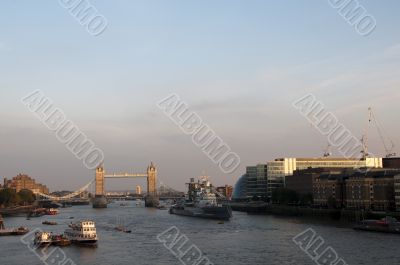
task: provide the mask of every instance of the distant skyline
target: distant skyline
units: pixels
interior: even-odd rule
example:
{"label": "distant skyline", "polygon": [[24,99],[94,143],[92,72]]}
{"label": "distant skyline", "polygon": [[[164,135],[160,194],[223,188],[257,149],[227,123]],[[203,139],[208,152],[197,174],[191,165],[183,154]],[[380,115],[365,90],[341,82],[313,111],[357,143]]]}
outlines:
{"label": "distant skyline", "polygon": [[[24,172],[53,190],[70,190],[80,188],[94,177],[94,171],[86,169],[21,102],[22,97],[37,89],[41,90],[91,139],[104,151],[106,170],[110,172],[129,171],[144,172],[152,160],[157,165],[160,181],[181,191],[189,178],[207,174],[215,185],[232,184],[245,172],[245,166],[264,162],[280,157],[321,157],[327,145],[327,139],[311,126],[292,105],[293,101],[311,92],[355,135],[363,135],[368,117],[368,107],[372,106],[381,124],[397,146],[396,151],[400,153],[400,125],[396,116],[399,111],[400,60],[399,1],[359,1],[377,21],[377,28],[368,36],[361,36],[332,8],[328,1],[266,1],[262,0],[246,1],[103,1],[90,0],[92,4],[107,18],[108,26],[102,34],[96,37],[91,35],[56,1],[5,1],[1,3],[0,32],[0,177],[10,178]],[[235,172],[226,175],[156,106],[157,102],[175,92],[240,156],[241,164]],[[145,185],[143,180],[107,180],[106,190],[126,190],[128,186]],[[384,157],[384,150],[375,129],[371,128],[368,139],[370,152]]]}

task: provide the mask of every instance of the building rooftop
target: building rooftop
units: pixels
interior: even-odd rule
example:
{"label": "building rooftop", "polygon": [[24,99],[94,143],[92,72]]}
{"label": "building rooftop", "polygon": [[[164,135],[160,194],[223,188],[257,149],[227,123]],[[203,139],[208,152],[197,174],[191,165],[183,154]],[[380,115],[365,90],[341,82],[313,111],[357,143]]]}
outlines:
{"label": "building rooftop", "polygon": [[362,158],[354,158],[336,157],[301,157],[299,158],[278,158],[273,160],[276,161],[283,161],[286,159],[296,159],[296,161],[362,161],[366,159]]}

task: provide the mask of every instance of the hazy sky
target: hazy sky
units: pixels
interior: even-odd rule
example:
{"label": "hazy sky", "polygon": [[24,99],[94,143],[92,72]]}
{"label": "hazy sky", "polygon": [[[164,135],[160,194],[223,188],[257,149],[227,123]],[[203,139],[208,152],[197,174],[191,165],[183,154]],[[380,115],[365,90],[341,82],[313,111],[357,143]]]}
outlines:
{"label": "hazy sky", "polygon": [[[280,157],[321,156],[328,141],[302,117],[291,105],[294,100],[311,92],[356,135],[361,135],[365,127],[368,106],[373,106],[379,120],[395,143],[400,147],[400,126],[398,120],[400,93],[400,2],[396,0],[359,1],[377,21],[377,29],[368,36],[361,36],[332,8],[327,0],[300,1],[296,0],[276,1],[259,0],[161,1],[90,1],[108,21],[108,27],[99,37],[92,36],[56,1],[1,1],[0,9],[0,176],[12,177],[21,172],[26,173],[53,189],[75,189],[89,182],[95,173],[85,168],[56,138],[20,101],[21,97],[36,89],[40,89],[104,151],[106,171],[131,171],[144,172],[151,160],[157,164],[161,181],[172,187],[184,190],[184,182],[205,172],[215,184],[234,184],[247,166]],[[241,166],[233,174],[225,174],[196,147],[189,138],[156,107],[156,102],[172,93],[176,93],[241,157]],[[145,180],[109,180],[106,189],[128,189],[139,183],[144,185]],[[370,151],[383,155],[383,148],[375,131],[371,130],[369,139]]]}

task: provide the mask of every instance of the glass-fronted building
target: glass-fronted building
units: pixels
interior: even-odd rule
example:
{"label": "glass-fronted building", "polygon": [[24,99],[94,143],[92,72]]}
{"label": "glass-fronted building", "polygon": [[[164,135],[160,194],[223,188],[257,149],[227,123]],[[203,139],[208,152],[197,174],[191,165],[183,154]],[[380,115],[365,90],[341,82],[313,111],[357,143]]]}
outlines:
{"label": "glass-fronted building", "polygon": [[246,167],[246,173],[238,181],[237,186],[240,181],[240,192],[236,192],[236,185],[234,192],[234,198],[250,198],[255,196],[271,198],[273,190],[285,186],[285,177],[293,175],[293,171],[311,168],[378,168],[382,168],[382,158],[366,158],[362,159],[354,158],[343,158],[322,157],[318,158],[279,158],[264,164],[259,164],[255,166],[250,166]]}
{"label": "glass-fronted building", "polygon": [[246,198],[247,196],[247,175],[245,174],[239,178],[234,187],[233,194],[233,199],[239,199]]}
{"label": "glass-fronted building", "polygon": [[265,197],[267,190],[267,164],[259,164],[255,166],[250,166],[246,167],[246,173],[239,179],[235,185],[233,198],[236,199],[251,198],[255,196],[260,197]]}

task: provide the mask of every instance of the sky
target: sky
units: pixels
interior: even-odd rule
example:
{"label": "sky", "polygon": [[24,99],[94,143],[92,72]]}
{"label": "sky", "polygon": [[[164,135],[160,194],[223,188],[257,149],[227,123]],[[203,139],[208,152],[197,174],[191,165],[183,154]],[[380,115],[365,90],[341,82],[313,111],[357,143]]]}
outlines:
{"label": "sky", "polygon": [[[151,160],[157,165],[159,180],[173,188],[184,190],[184,184],[189,178],[207,174],[215,185],[232,184],[245,172],[245,167],[280,157],[317,157],[322,155],[327,145],[327,138],[319,133],[292,105],[294,101],[310,92],[355,135],[360,137],[365,130],[368,117],[367,107],[372,106],[379,121],[400,152],[400,126],[398,122],[400,73],[400,2],[395,0],[372,1],[358,1],[376,21],[376,29],[367,36],[360,35],[330,4],[328,0],[275,0],[166,1],[154,0],[132,1],[89,1],[108,22],[107,28],[99,36],[93,36],[57,1],[1,1],[0,3],[0,176],[10,178],[22,172],[49,186],[51,190],[74,190],[88,183],[94,176],[93,170],[88,170],[22,102],[21,98],[38,88],[105,153],[104,163],[107,172],[144,172]],[[176,94],[240,156],[241,164],[233,173],[225,173],[212,161],[155,104],[172,93]],[[133,190],[135,185],[145,185],[145,179],[107,180],[106,190]],[[382,144],[374,128],[369,128],[368,142],[371,153],[384,155]]]}

